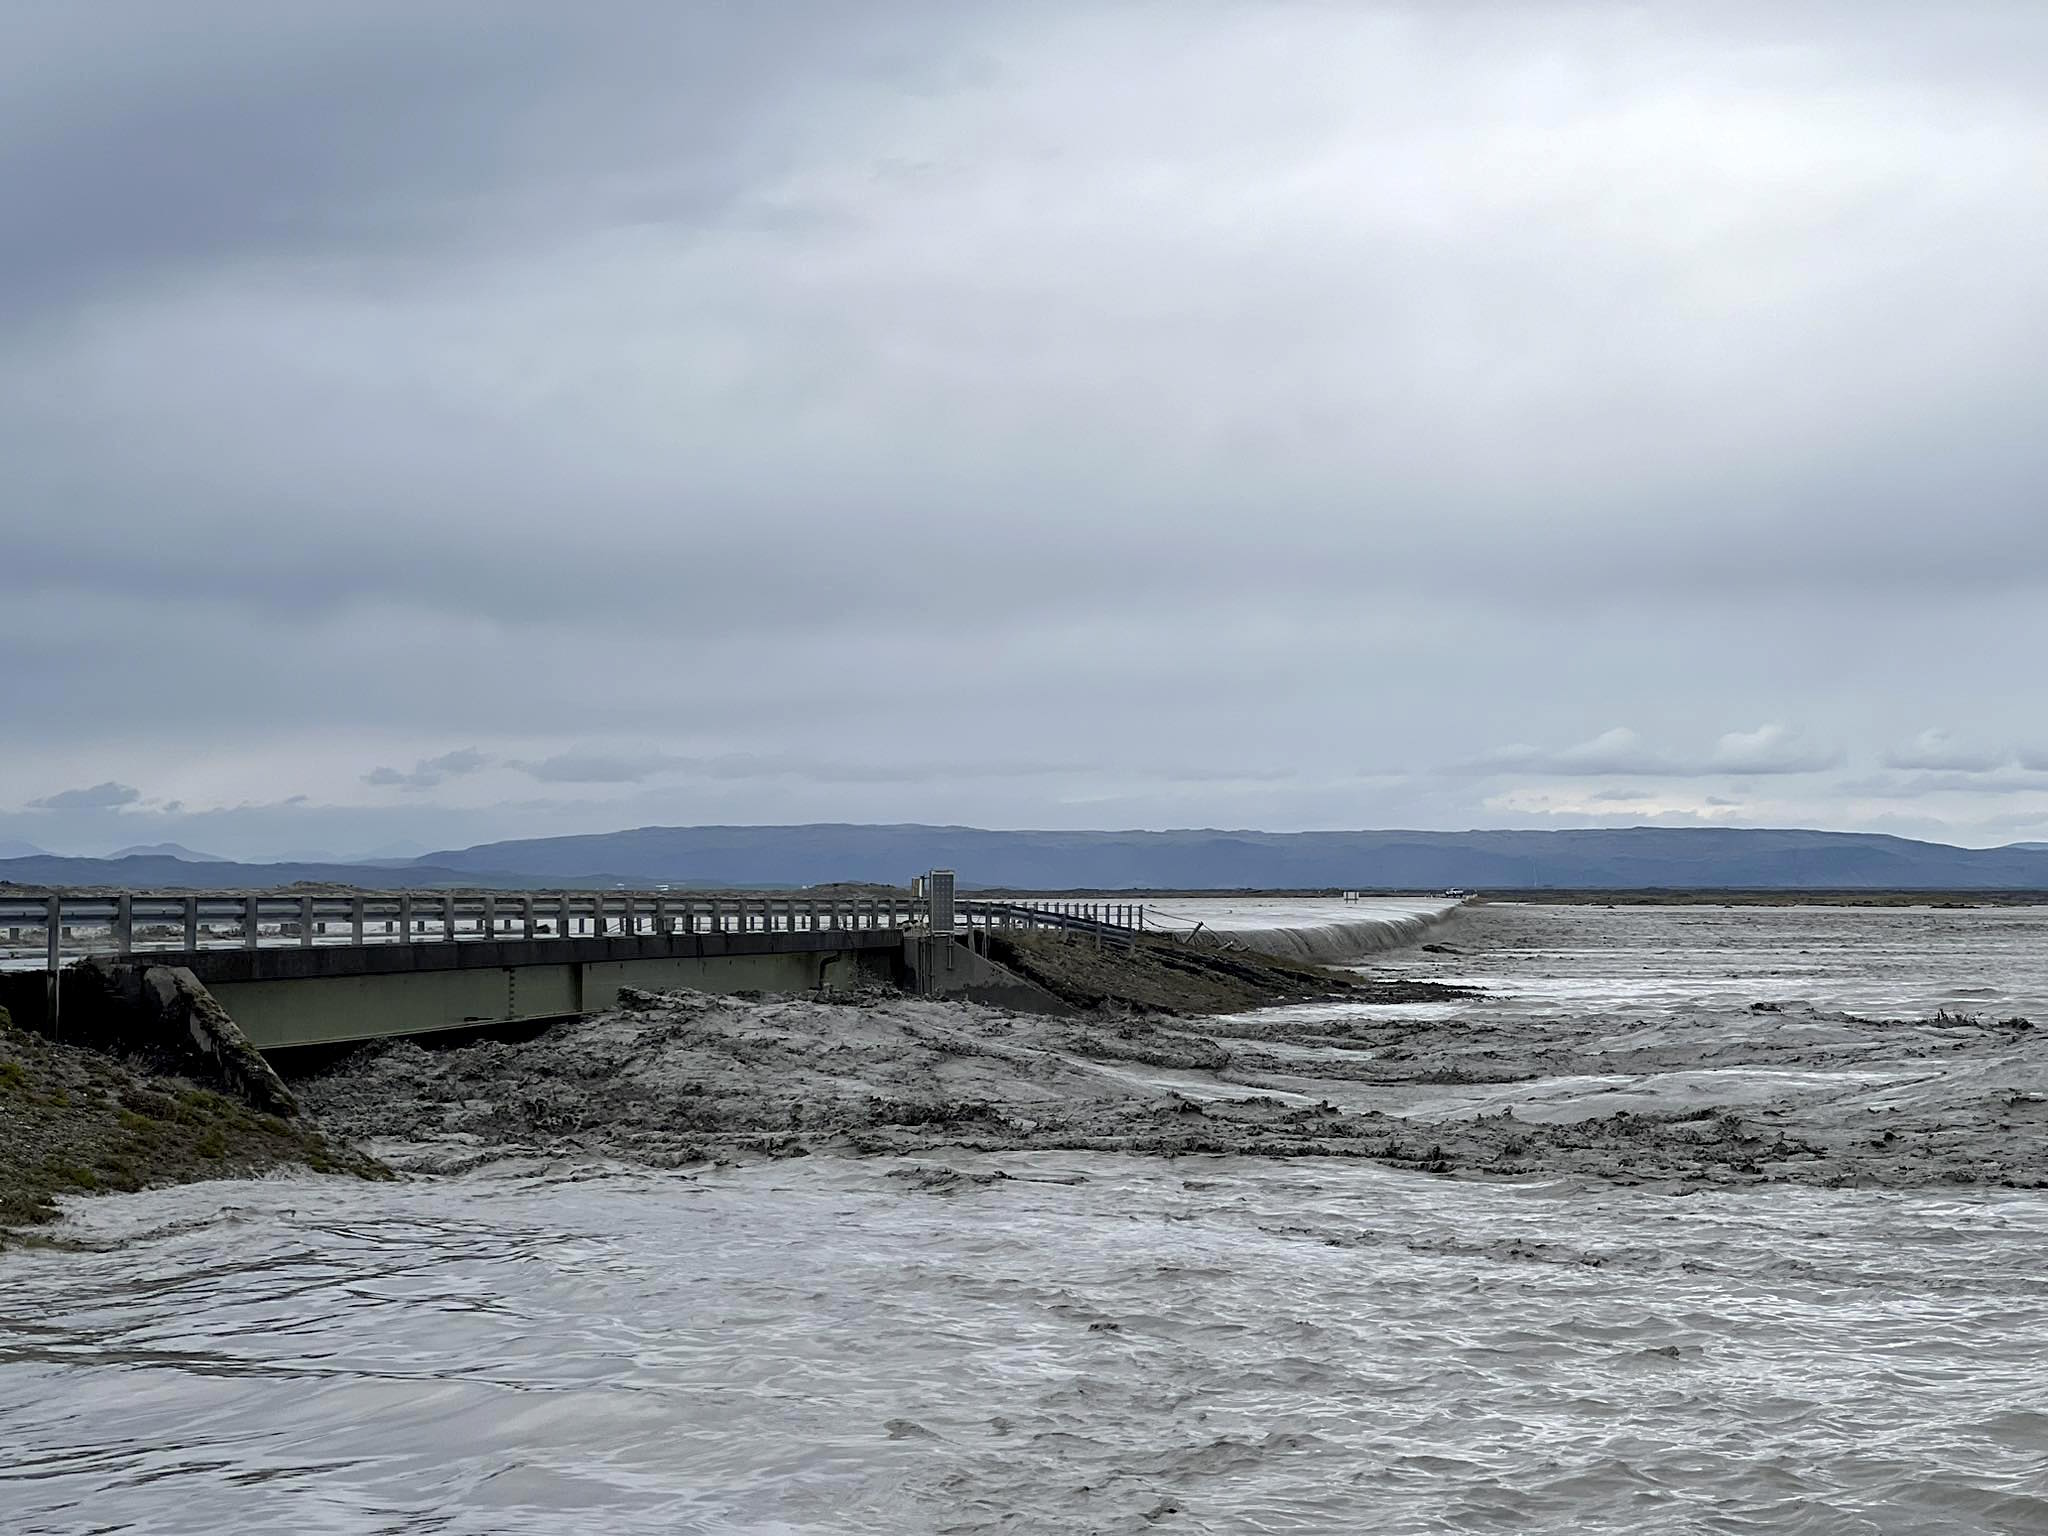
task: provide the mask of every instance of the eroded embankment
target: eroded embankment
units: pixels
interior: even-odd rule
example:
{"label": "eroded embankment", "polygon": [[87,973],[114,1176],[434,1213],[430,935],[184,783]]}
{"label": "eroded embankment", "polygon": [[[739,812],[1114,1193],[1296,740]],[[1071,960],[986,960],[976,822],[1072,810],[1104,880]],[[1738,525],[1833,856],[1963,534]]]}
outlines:
{"label": "eroded embankment", "polygon": [[1305,961],[1245,950],[1220,951],[1155,936],[1124,947],[1070,935],[1000,931],[990,935],[993,957],[1074,1007],[1086,1010],[1186,1015],[1237,1012],[1279,1004],[1332,1000],[1387,1004],[1445,1000],[1469,995],[1460,989],[1438,983],[1371,978]]}
{"label": "eroded embankment", "polygon": [[[1777,1015],[1748,1045],[1704,1026],[1698,1039],[1604,1040],[1559,1029],[1497,1028],[1470,1017],[1394,1021],[1330,1004],[1205,1019],[1134,1016],[1055,1020],[889,995],[844,1002],[637,994],[626,1008],[525,1041],[429,1050],[405,1043],[375,1049],[302,1086],[305,1101],[329,1129],[421,1170],[514,1153],[622,1158],[664,1165],[826,1152],[906,1154],[946,1148],[1354,1156],[1441,1174],[1490,1177],[1575,1175],[1629,1183],[2042,1184],[2048,1112],[2041,1033],[1972,1021],[1892,1022]],[[1695,1092],[1540,1120],[1516,1113],[1519,1093],[1541,1101],[1561,1076],[1616,1083],[1689,1072],[1704,1075]],[[1713,1071],[1737,1062],[1787,1067],[1785,1082],[1717,1103]]]}
{"label": "eroded embankment", "polygon": [[181,1076],[160,1073],[99,1050],[50,1041],[14,1026],[0,1010],[0,1247],[21,1229],[54,1219],[59,1196],[251,1175],[290,1165],[378,1178],[389,1174],[373,1160],[335,1143],[313,1124],[266,1113]]}

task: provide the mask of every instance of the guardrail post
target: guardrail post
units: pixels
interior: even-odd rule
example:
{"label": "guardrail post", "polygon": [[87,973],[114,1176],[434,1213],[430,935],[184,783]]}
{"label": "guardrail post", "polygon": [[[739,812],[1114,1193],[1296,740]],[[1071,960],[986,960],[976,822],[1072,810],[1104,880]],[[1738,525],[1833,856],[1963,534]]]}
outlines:
{"label": "guardrail post", "polygon": [[398,922],[400,942],[408,944],[414,942],[413,898],[411,892],[403,892],[398,899],[399,913]]}
{"label": "guardrail post", "polygon": [[299,911],[300,943],[302,947],[311,947],[314,942],[314,901],[312,895],[302,895],[299,900]]}
{"label": "guardrail post", "polygon": [[199,949],[199,901],[197,896],[188,896],[183,899],[182,910],[185,949],[189,952]]}
{"label": "guardrail post", "polygon": [[654,924],[657,935],[667,937],[671,934],[672,922],[670,910],[670,900],[666,894],[657,894],[655,901]]}
{"label": "guardrail post", "polygon": [[350,897],[350,929],[352,945],[359,947],[365,943],[366,898],[360,894]]}
{"label": "guardrail post", "polygon": [[520,897],[523,937],[529,941],[535,938],[536,934],[535,899],[531,893],[526,893]]}
{"label": "guardrail post", "polygon": [[115,897],[115,910],[112,925],[112,936],[118,953],[129,954],[133,948],[133,920],[132,893],[122,892]]}
{"label": "guardrail post", "polygon": [[453,944],[456,940],[456,893],[452,891],[443,893],[441,902],[442,912],[443,941]]}
{"label": "guardrail post", "polygon": [[572,936],[573,922],[571,895],[564,891],[557,894],[556,901],[558,911],[557,928],[558,937],[567,938]]}
{"label": "guardrail post", "polygon": [[250,894],[244,897],[244,946],[252,950],[259,947],[259,933],[260,911],[259,900],[256,895]]}
{"label": "guardrail post", "polygon": [[494,940],[497,936],[496,897],[495,893],[487,892],[482,896],[482,915],[481,920],[485,939]]}

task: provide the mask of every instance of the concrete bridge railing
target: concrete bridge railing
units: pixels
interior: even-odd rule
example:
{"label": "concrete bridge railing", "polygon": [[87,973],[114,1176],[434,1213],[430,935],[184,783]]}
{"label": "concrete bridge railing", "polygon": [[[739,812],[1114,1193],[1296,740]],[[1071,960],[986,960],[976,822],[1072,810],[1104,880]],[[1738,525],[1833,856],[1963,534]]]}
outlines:
{"label": "concrete bridge railing", "polygon": [[859,976],[913,984],[926,995],[988,996],[1023,1005],[1022,983],[991,964],[982,930],[1033,926],[1125,943],[1143,922],[1143,908],[1121,903],[906,898],[899,892],[688,892],[654,891],[0,891],[0,971],[13,973],[7,995],[36,1005],[51,1032],[61,1027],[65,966],[90,959],[100,968],[177,971],[210,993],[261,1050],[565,1017],[606,1009],[626,987],[785,992],[843,987]]}
{"label": "concrete bridge railing", "polygon": [[[53,891],[0,892],[0,962],[57,969],[73,958],[234,949],[460,943],[477,941],[646,935],[819,933],[909,929],[929,922],[925,903],[896,894],[812,894],[757,892],[683,892],[655,889],[634,891],[205,892]],[[1143,906],[1127,903],[971,898],[954,903],[955,921],[965,927],[1042,927],[1084,932],[1140,930],[1145,926]]]}
{"label": "concrete bridge railing", "polygon": [[476,891],[378,893],[67,891],[0,893],[0,954],[17,961],[39,959],[52,969],[74,957],[296,946],[410,944],[644,934],[821,932],[904,928],[918,919],[913,903],[888,895],[809,896],[766,893],[679,893],[667,891]]}

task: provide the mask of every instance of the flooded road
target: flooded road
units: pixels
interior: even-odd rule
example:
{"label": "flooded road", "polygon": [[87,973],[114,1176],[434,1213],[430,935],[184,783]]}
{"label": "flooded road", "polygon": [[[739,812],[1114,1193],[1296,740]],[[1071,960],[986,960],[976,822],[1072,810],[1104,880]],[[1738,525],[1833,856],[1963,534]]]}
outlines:
{"label": "flooded road", "polygon": [[[2048,1194],[1984,1183],[1891,1187],[1626,1185],[1569,1168],[1452,1179],[1360,1159],[1176,1156],[1012,1147],[657,1169],[557,1146],[391,1187],[308,1179],[200,1186],[76,1204],[68,1232],[90,1249],[0,1257],[0,1525],[9,1532],[291,1530],[322,1532],[1332,1531],[2033,1532],[2048,1526]],[[1522,1030],[1572,1070],[1507,1084],[1414,1083],[1384,1090],[1409,1117],[1473,1114],[1463,1095],[1513,1093],[1518,1118],[1583,1093],[1683,1093],[1713,1103],[1757,1073],[1890,1077],[1916,1051],[1923,1079],[1966,1057],[1999,1079],[2035,1069],[2031,1031],[2000,1031],[1989,1054],[1927,1016],[1977,997],[1987,1015],[2042,1008],[2048,913],[1841,914],[1480,908],[1433,953],[1401,952],[1383,966],[1485,988],[1450,1020],[1432,1003],[1389,1021],[1455,1051]],[[2039,1140],[2020,1122],[2000,1155],[2038,1167]]]}

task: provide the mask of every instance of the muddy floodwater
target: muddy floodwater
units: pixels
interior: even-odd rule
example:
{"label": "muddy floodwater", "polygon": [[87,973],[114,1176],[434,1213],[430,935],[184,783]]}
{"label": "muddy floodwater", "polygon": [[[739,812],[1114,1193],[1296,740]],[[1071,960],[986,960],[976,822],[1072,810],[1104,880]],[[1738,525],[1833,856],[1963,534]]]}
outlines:
{"label": "muddy floodwater", "polygon": [[[1479,907],[1371,970],[1470,989],[1432,1002],[1311,1004],[1167,1034],[871,1008],[862,1024],[813,1004],[657,1005],[559,1038],[468,1054],[388,1051],[308,1090],[353,1136],[386,1118],[385,1154],[427,1172],[395,1186],[309,1178],[214,1184],[74,1204],[64,1233],[84,1249],[0,1256],[0,1531],[614,1532],[2048,1532],[2048,1205],[2042,1110],[2048,1099],[2048,911]],[[624,1078],[601,1109],[578,1075],[630,1044],[717,1100],[664,1127]],[[789,1099],[735,1087],[744,1063],[789,1079]],[[950,1086],[911,1117],[917,1074]]]}

